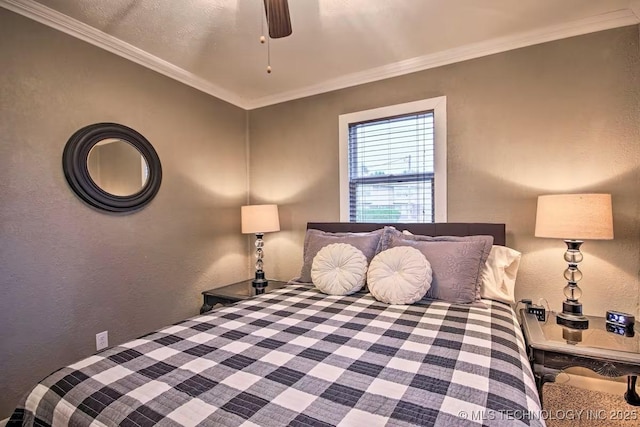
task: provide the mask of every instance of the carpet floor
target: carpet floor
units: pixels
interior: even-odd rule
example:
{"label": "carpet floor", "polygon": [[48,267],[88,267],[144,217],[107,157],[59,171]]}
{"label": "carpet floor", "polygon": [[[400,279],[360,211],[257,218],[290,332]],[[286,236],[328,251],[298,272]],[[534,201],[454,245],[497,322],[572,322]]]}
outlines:
{"label": "carpet floor", "polygon": [[574,387],[566,384],[556,383],[546,383],[543,387],[543,405],[546,422],[548,427],[623,427],[640,426],[640,407],[632,406],[626,403],[622,395],[617,395]]}

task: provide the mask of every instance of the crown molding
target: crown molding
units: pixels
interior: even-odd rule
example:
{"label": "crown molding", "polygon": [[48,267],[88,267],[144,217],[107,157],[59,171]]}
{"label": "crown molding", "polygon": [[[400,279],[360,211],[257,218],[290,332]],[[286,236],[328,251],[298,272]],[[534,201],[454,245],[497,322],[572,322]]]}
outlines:
{"label": "crown molding", "polygon": [[215,97],[244,109],[247,109],[246,100],[234,93],[220,87],[194,74],[168,62],[130,44],[32,0],[0,0],[0,6],[93,45],[159,73]]}
{"label": "crown molding", "polygon": [[639,23],[640,19],[630,8],[621,10],[531,31],[493,39],[406,60],[347,75],[297,90],[289,91],[274,95],[249,100],[247,109],[254,109],[318,94],[381,80],[489,55],[556,40]]}
{"label": "crown molding", "polygon": [[554,26],[471,44],[456,48],[398,62],[347,75],[298,89],[258,98],[248,99],[214,84],[194,74],[146,52],[134,46],[47,7],[32,0],[0,0],[0,6],[129,60],[243,109],[250,110],[309,96],[381,80],[524,47],[556,40],[590,33],[640,23],[640,0],[630,0],[628,8]]}

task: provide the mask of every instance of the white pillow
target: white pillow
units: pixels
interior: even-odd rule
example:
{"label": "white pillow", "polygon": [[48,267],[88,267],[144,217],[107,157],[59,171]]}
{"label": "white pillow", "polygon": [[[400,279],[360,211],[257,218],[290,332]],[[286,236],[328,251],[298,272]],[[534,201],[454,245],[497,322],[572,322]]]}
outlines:
{"label": "white pillow", "polygon": [[348,295],[356,292],[363,288],[366,280],[367,266],[367,260],[363,252],[350,244],[342,243],[334,243],[326,246],[319,250],[313,259],[311,271],[311,278],[313,283],[321,292],[332,295]]}
{"label": "white pillow", "polygon": [[496,300],[510,304],[515,303],[515,298],[514,293],[515,283],[521,257],[521,253],[513,249],[503,246],[493,245],[491,251],[487,260],[481,271],[481,279],[480,294],[482,298]]}
{"label": "white pillow", "polygon": [[410,304],[422,299],[431,286],[432,276],[432,270],[429,262],[419,250],[406,246],[399,246],[382,251],[374,257],[370,264],[367,279],[368,288],[372,295],[379,301],[391,304]]}

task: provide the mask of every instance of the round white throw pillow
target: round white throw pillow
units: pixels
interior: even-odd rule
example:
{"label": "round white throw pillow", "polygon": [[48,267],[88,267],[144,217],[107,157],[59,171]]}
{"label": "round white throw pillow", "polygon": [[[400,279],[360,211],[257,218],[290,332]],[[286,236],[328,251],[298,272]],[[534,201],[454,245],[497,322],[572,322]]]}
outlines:
{"label": "round white throw pillow", "polygon": [[420,251],[414,248],[406,246],[398,246],[381,252],[374,257],[370,264],[367,276],[368,289],[376,300],[391,304],[411,304],[421,299],[430,288],[432,280],[432,271],[430,263]]}
{"label": "round white throw pillow", "polygon": [[348,295],[356,292],[363,288],[366,280],[367,264],[367,260],[363,252],[350,244],[340,243],[334,243],[323,247],[316,255],[313,260],[311,271],[311,278],[313,283],[321,292],[332,295]]}

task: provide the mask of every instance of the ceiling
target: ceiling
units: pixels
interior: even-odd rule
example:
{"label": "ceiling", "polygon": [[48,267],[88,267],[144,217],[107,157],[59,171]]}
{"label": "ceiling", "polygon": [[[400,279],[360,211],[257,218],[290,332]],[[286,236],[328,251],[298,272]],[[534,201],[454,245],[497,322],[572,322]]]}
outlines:
{"label": "ceiling", "polygon": [[243,108],[250,109],[363,83],[552,40],[633,24],[640,22],[640,0],[289,0],[293,34],[287,38],[269,40],[272,74],[267,74],[267,46],[259,43],[264,17],[263,0],[72,0],[0,0],[2,6],[105,49]]}

